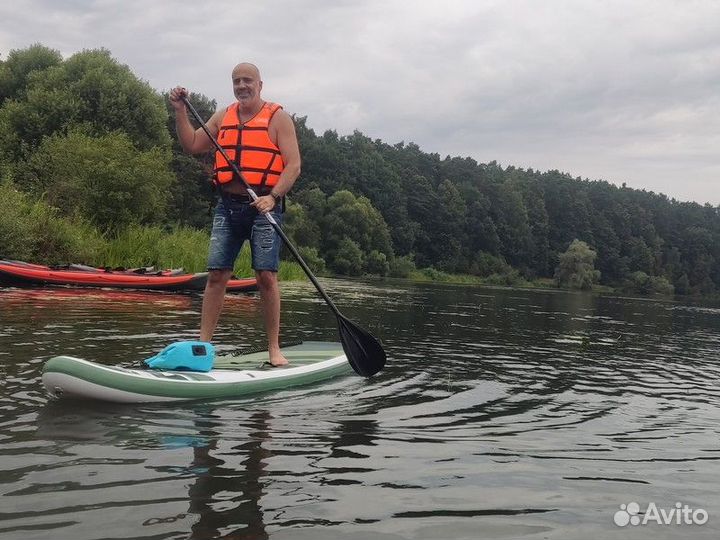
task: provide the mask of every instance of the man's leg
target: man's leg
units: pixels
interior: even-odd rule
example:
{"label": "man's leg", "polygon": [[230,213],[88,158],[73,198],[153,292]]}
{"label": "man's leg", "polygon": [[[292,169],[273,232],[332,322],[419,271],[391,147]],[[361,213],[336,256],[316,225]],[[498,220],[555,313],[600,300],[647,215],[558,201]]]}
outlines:
{"label": "man's leg", "polygon": [[280,294],[277,276],[277,273],[269,270],[257,270],[256,274],[259,292],[260,292],[265,326],[268,342],[268,347],[270,362],[274,365],[278,366],[288,364],[288,361],[283,355],[280,349],[279,342],[280,312]]}
{"label": "man's leg", "polygon": [[215,209],[209,247],[208,260],[208,277],[203,297],[200,330],[200,340],[205,341],[211,341],[219,319],[223,304],[226,285],[232,274],[232,267],[246,237],[236,231],[238,222],[242,226],[242,218],[247,215],[247,207],[224,198],[218,202]]}
{"label": "man's leg", "polygon": [[232,270],[210,270],[203,297],[201,319],[200,340],[209,342],[211,341],[221,313],[225,293],[226,285],[232,274]]}

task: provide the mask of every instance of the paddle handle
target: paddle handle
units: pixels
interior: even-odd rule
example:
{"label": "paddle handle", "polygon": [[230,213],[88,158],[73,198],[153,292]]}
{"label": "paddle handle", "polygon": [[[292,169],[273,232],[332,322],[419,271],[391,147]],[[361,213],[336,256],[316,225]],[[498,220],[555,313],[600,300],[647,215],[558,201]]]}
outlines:
{"label": "paddle handle", "polygon": [[[333,311],[337,317],[343,317],[339,310],[321,286],[314,275],[297,250],[274,218],[269,212],[264,215],[293,255],[317,290]],[[191,103],[188,100],[186,96],[182,96],[181,98],[187,108],[206,134],[217,150],[231,167],[244,186],[253,201],[257,200],[258,196],[246,181],[234,160],[231,160],[225,151],[210,132],[207,126]]]}

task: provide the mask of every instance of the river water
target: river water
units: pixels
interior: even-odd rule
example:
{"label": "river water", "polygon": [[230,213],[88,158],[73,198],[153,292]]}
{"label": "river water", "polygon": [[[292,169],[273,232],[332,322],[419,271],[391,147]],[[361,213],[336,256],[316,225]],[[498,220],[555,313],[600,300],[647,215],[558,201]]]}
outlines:
{"label": "river water", "polygon": [[[720,533],[720,310],[712,306],[577,293],[398,283],[323,280],[330,295],[348,317],[381,338],[389,357],[385,371],[369,381],[353,375],[327,383],[239,400],[161,405],[67,404],[48,400],[39,383],[43,362],[62,352],[114,365],[148,357],[173,340],[195,339],[201,296],[117,291],[0,289],[0,539],[78,539],[468,539],[717,538]],[[334,318],[308,283],[283,284],[283,339],[337,340]],[[258,297],[252,295],[229,296],[216,340],[221,351],[264,343]],[[652,518],[662,511],[671,524]],[[688,505],[679,524],[675,518]]]}

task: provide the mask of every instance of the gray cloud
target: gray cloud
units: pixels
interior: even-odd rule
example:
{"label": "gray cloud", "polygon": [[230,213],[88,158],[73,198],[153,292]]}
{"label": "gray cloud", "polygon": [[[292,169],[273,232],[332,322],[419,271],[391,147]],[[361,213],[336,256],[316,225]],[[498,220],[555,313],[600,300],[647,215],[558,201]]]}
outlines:
{"label": "gray cloud", "polygon": [[233,100],[228,75],[237,61],[250,60],[262,67],[265,97],[283,103],[288,111],[308,116],[308,124],[320,132],[330,128],[344,134],[356,129],[387,142],[414,141],[426,151],[543,170],[558,168],[575,176],[599,179],[664,193],[682,200],[720,203],[716,185],[720,177],[720,37],[714,29],[720,17],[720,3],[709,1],[517,1],[349,1],[328,3],[317,0],[249,2],[245,1],[80,1],[57,4],[48,0],[28,0],[1,7],[0,52],[40,42],[69,55],[83,48],[105,47],[160,91],[181,84],[218,100],[221,106]]}

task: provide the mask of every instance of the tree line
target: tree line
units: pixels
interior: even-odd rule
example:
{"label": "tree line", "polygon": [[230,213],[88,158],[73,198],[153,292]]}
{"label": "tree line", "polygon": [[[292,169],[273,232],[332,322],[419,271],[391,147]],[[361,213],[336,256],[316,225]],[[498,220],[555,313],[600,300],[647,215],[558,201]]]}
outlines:
{"label": "tree line", "polygon": [[[303,116],[294,117],[303,160],[302,173],[288,199],[285,229],[315,270],[345,275],[367,274],[405,276],[415,271],[468,274],[508,285],[523,279],[553,278],[561,285],[586,289],[598,283],[644,293],[710,294],[720,286],[720,207],[678,201],[656,193],[571,176],[558,170],[543,172],[424,152],[414,142],[390,144],[357,132],[345,136],[331,130],[317,135]],[[167,96],[152,89],[104,50],[83,51],[64,60],[58,52],[36,44],[0,60],[0,172],[3,186],[49,206],[61,219],[111,235],[136,225],[209,227],[214,195],[209,179],[213,156],[197,158],[183,154],[176,140]],[[18,249],[17,232],[0,218],[0,256],[12,257]],[[194,93],[190,98],[203,117],[209,118],[218,104],[204,96]]]}

